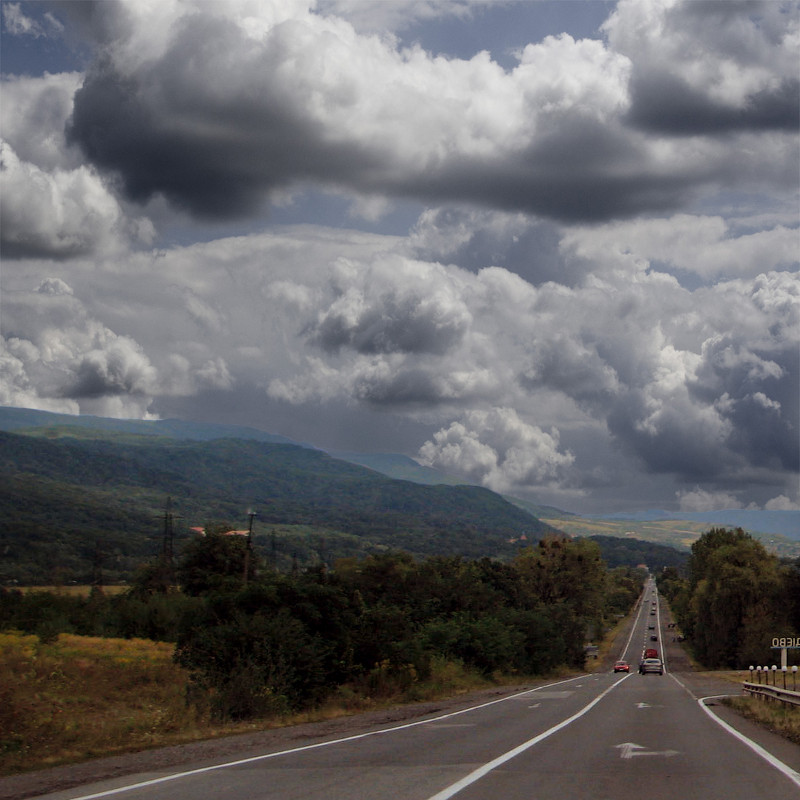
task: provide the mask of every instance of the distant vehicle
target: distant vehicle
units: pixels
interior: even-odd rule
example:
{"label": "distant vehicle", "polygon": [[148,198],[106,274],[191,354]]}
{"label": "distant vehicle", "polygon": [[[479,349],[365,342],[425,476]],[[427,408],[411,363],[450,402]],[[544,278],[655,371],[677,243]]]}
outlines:
{"label": "distant vehicle", "polygon": [[658,652],[654,647],[645,649],[643,658],[647,659],[650,658],[658,658]]}
{"label": "distant vehicle", "polygon": [[650,613],[651,616],[654,616],[656,614],[655,610],[652,610]]}
{"label": "distant vehicle", "polygon": [[651,641],[658,641],[658,636],[656,635],[651,635],[650,638]]}
{"label": "distant vehicle", "polygon": [[613,673],[622,672],[630,672],[630,665],[625,661],[617,661],[614,666]]}
{"label": "distant vehicle", "polygon": [[663,676],[663,665],[660,659],[656,658],[646,658],[639,664],[639,673],[643,675],[649,673],[656,673]]}
{"label": "distant vehicle", "polygon": [[655,625],[649,625],[648,628],[649,630],[653,630],[655,629]]}

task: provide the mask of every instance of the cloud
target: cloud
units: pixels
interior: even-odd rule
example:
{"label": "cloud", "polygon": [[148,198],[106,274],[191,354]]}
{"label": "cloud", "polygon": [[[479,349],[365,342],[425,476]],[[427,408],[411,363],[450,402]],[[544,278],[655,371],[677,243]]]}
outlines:
{"label": "cloud", "polygon": [[[775,271],[690,290],[620,248],[584,252],[585,261],[597,258],[595,271],[576,272],[571,286],[548,281],[536,286],[501,266],[472,270],[409,256],[420,240],[300,225],[154,252],[64,263],[59,278],[47,262],[29,261],[27,272],[6,276],[2,325],[9,355],[5,396],[77,405],[84,414],[99,407],[135,415],[162,404],[174,413],[210,392],[232,414],[242,393],[289,418],[314,420],[330,405],[360,413],[376,428],[410,423],[423,438],[406,442],[411,454],[425,441],[428,460],[489,485],[574,501],[578,490],[610,493],[620,479],[633,486],[655,478],[735,495],[748,480],[764,487],[759,503],[792,491],[788,483],[797,470],[797,342],[800,338],[800,281],[796,274]],[[583,239],[563,230],[570,254]],[[34,291],[21,288],[36,275]]]}
{"label": "cloud", "polygon": [[649,131],[681,136],[716,135],[745,130],[797,130],[800,107],[800,89],[796,59],[800,16],[795,3],[755,2],[691,2],[622,0],[603,27],[613,48],[632,59],[630,122]]}
{"label": "cloud", "polygon": [[[302,4],[266,5],[258,15],[245,3],[213,4],[161,3],[158,33],[148,38],[153,21],[131,4],[104,11],[103,56],[96,59],[76,97],[68,135],[97,168],[118,177],[127,197],[142,204],[158,196],[200,218],[234,218],[255,214],[280,192],[312,184],[368,196],[376,203],[381,196],[461,203],[564,220],[596,221],[672,210],[696,193],[758,186],[766,174],[790,187],[788,176],[796,173],[797,153],[782,123],[761,125],[774,139],[768,153],[743,137],[697,139],[688,147],[683,139],[649,138],[629,122],[637,107],[629,81],[643,69],[670,75],[655,43],[637,49],[630,44],[638,16],[637,5],[621,4],[608,26],[610,43],[619,42],[622,52],[595,40],[575,40],[565,34],[525,46],[514,69],[505,71],[484,51],[467,60],[432,56],[418,48],[399,49],[394,38],[360,34],[344,19],[311,12]],[[758,65],[758,79],[747,77],[743,103],[783,79],[787,64],[779,56]],[[732,45],[708,56],[717,80],[706,91],[725,94],[724,68],[737,52]],[[643,5],[653,17],[685,18],[654,0]],[[672,48],[680,50],[687,27],[671,26]],[[776,97],[790,94],[782,82]],[[773,49],[790,47],[782,39]],[[749,61],[740,69],[750,76]]]}
{"label": "cloud", "polygon": [[734,495],[724,492],[714,492],[697,488],[693,490],[681,491],[676,494],[681,512],[702,512],[729,509],[739,509],[743,506]]}
{"label": "cloud", "polygon": [[72,108],[72,98],[80,83],[80,75],[68,73],[40,78],[9,78],[2,81],[3,100],[2,137],[0,141],[0,188],[4,196],[0,211],[0,251],[5,258],[51,257],[59,259],[116,249],[129,240],[147,243],[152,240],[154,228],[148,219],[126,216],[113,191],[92,166],[83,163],[66,145],[63,130]]}
{"label": "cloud", "polygon": [[546,432],[522,421],[512,408],[496,408],[489,411],[473,411],[464,415],[463,421],[456,421],[434,434],[434,438],[421,447],[419,457],[422,463],[465,476],[500,493],[522,488],[527,490],[558,479],[575,462],[572,453],[559,451],[559,437],[557,431]]}
{"label": "cloud", "polygon": [[475,8],[495,2],[495,0],[383,0],[379,3],[372,0],[318,0],[317,11],[322,14],[330,14],[348,20],[358,32],[371,33],[403,30],[415,24],[448,17],[454,17],[464,19],[471,16]]}
{"label": "cloud", "polygon": [[800,503],[793,501],[784,495],[780,495],[766,502],[764,509],[766,510],[781,511],[796,511],[800,510]]}
{"label": "cloud", "polygon": [[459,343],[469,326],[470,315],[457,290],[438,269],[428,264],[413,263],[395,257],[358,273],[360,286],[350,288],[340,296],[324,311],[308,334],[309,342],[334,353],[345,347],[366,355],[381,353],[426,353],[443,355]]}
{"label": "cloud", "polygon": [[87,254],[114,245],[125,223],[116,200],[89,167],[82,167],[69,171],[58,170],[48,173],[29,163],[21,162],[9,145],[0,140],[0,185],[4,198],[0,212],[1,252],[6,258],[43,257],[64,258]]}
{"label": "cloud", "polygon": [[26,15],[23,11],[20,3],[4,2],[2,6],[3,22],[7,31],[13,36],[28,36],[35,38],[50,36],[63,30],[63,26],[50,12],[43,14],[41,22]]}
{"label": "cloud", "polygon": [[132,335],[117,333],[91,315],[72,287],[60,278],[47,278],[34,291],[5,293],[3,312],[3,354],[0,372],[0,396],[6,404],[78,413],[141,418],[150,417],[148,409],[156,395],[191,394],[204,387],[231,389],[232,380],[223,358],[210,358],[195,365],[180,354],[163,354],[159,368]]}
{"label": "cloud", "polygon": [[570,261],[581,261],[594,271],[606,264],[617,270],[625,262],[633,272],[641,272],[656,264],[660,269],[669,268],[695,274],[706,280],[722,277],[755,277],[771,270],[796,267],[800,258],[800,230],[779,225],[754,232],[736,235],[735,227],[720,216],[703,216],[680,214],[668,217],[609,223],[603,226],[574,226],[564,235],[560,243],[561,253]]}

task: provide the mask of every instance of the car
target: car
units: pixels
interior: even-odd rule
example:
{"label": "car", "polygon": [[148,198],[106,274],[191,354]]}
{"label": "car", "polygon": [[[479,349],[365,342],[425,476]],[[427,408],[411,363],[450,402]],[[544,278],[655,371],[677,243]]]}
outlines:
{"label": "car", "polygon": [[622,672],[630,672],[630,666],[628,662],[624,661],[617,661],[614,666],[613,673]]}
{"label": "car", "polygon": [[658,636],[656,635],[651,635],[650,638],[651,641],[658,641]]}
{"label": "car", "polygon": [[651,616],[655,616],[656,614],[656,613],[653,609],[650,613]]}
{"label": "car", "polygon": [[639,674],[656,673],[663,676],[663,664],[661,660],[657,658],[644,658],[639,665]]}
{"label": "car", "polygon": [[649,630],[653,630],[655,629],[655,625],[649,625],[648,628]]}

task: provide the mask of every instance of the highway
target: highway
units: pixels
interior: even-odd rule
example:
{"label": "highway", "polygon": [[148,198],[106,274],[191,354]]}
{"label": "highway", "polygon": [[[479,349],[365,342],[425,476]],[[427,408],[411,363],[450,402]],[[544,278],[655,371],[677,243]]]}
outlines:
{"label": "highway", "polygon": [[[665,675],[638,675],[636,668],[644,647],[664,645],[664,632],[672,639],[653,583],[647,585],[617,656],[631,662],[632,673],[597,672],[551,683],[480,705],[338,739],[313,739],[287,750],[242,753],[234,762],[186,764],[183,769],[135,775],[46,795],[47,800],[116,798],[123,800],[415,800],[554,800],[590,798],[600,800],[673,800],[680,797],[710,800],[752,800],[759,797],[800,798],[800,748],[783,742],[776,758],[749,738],[736,735],[716,721],[714,701],[701,702],[683,674],[672,672],[667,657]],[[658,635],[658,644],[650,643],[650,635]]]}

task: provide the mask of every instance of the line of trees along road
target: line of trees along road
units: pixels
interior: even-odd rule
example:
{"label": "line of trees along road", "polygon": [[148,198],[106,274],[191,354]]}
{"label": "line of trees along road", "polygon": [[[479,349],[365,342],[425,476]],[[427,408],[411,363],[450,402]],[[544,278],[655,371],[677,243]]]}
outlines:
{"label": "line of trees along road", "polygon": [[750,665],[773,663],[776,657],[771,648],[772,638],[800,631],[800,561],[780,560],[768,552],[763,545],[741,529],[713,528],[692,545],[687,576],[681,576],[676,568],[666,568],[657,578],[659,589],[668,599],[681,631],[686,637],[697,660],[707,668],[745,668]]}
{"label": "line of trees along road", "polygon": [[126,595],[73,598],[0,592],[0,625],[52,635],[60,629],[76,633],[156,637],[176,642],[175,657],[191,674],[190,696],[208,705],[219,718],[247,718],[310,707],[342,691],[374,696],[407,690],[449,664],[490,676],[494,673],[528,675],[543,674],[562,666],[582,668],[587,632],[601,632],[619,615],[628,612],[639,596],[646,573],[629,567],[606,568],[596,542],[548,536],[507,563],[439,556],[418,560],[403,551],[337,561],[332,569],[319,567],[279,574],[251,554],[245,580],[246,539],[211,533],[186,547],[177,570],[180,593],[159,582],[158,564],[142,572],[136,585]]}

